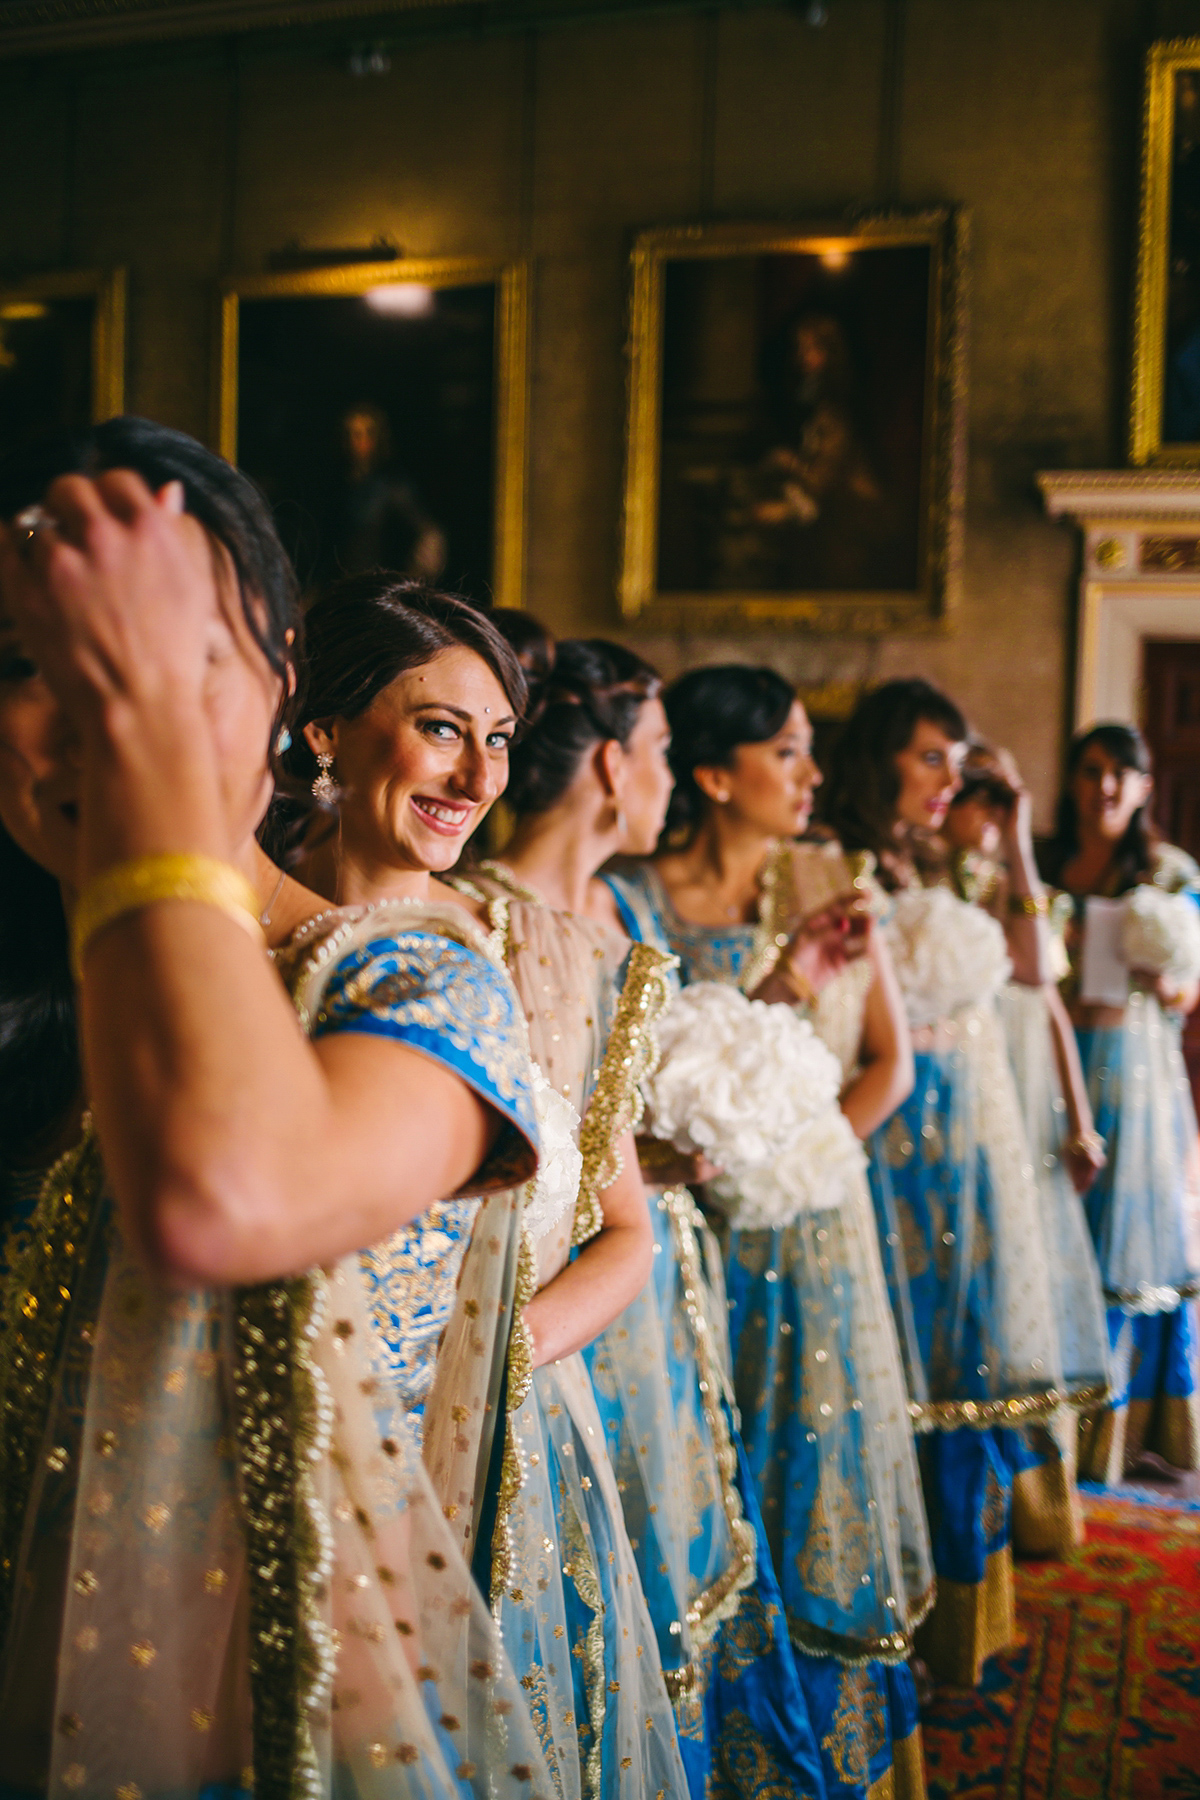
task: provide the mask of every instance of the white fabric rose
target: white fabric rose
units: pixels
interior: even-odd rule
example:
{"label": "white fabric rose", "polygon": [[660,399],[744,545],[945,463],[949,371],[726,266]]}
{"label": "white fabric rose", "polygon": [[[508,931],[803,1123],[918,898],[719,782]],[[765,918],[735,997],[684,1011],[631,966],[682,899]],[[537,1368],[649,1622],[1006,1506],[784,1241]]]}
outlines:
{"label": "white fabric rose", "polygon": [[576,1203],[582,1170],[582,1157],[578,1145],[580,1119],[573,1105],[553,1087],[537,1063],[532,1063],[533,1080],[532,1095],[540,1145],[539,1163],[536,1173],[525,1186],[523,1220],[535,1241],[543,1239]]}
{"label": "white fabric rose", "polygon": [[894,910],[884,929],[904,1001],[909,1024],[913,1029],[931,1024],[994,997],[1012,975],[1002,927],[981,908],[958,899],[947,887],[902,889],[895,897]]}
{"label": "white fabric rose", "polygon": [[646,1092],[647,1121],[652,1132],[686,1153],[702,1151],[724,1171],[709,1190],[737,1227],[780,1226],[807,1211],[826,1210],[840,1205],[865,1167],[865,1155],[839,1105],[842,1065],[805,1020],[789,1007],[748,1000],[738,989],[718,983],[698,983],[683,990],[658,1026],[660,1061]]}
{"label": "white fabric rose", "polygon": [[701,1152],[730,1173],[764,1165],[790,1146],[799,1127],[836,1103],[841,1083],[841,1066],[806,1021],[799,1018],[790,1007],[749,1000],[733,986],[703,981],[683,989],[657,1025],[659,1068],[645,1090],[647,1129],[685,1153]]}
{"label": "white fabric rose", "polygon": [[711,1185],[722,1207],[740,1229],[783,1226],[801,1214],[830,1210],[842,1204],[853,1182],[865,1175],[867,1164],[864,1149],[839,1105],[828,1105],[818,1117],[800,1126],[788,1148],[766,1165],[744,1171],[735,1182],[724,1176]]}
{"label": "white fabric rose", "polygon": [[1184,894],[1165,892],[1157,886],[1138,885],[1129,893],[1121,933],[1122,955],[1132,969],[1161,978],[1181,988],[1200,978],[1200,910],[1192,898]]}

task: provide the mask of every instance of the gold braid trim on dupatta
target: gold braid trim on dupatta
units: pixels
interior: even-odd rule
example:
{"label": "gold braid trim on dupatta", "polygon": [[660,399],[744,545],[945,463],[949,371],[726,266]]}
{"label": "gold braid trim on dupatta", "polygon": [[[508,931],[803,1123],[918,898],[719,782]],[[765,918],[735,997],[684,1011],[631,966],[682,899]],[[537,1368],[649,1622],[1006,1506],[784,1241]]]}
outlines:
{"label": "gold braid trim on dupatta", "polygon": [[[498,1623],[500,1603],[510,1581],[514,1556],[511,1515],[525,1479],[523,1458],[515,1430],[515,1418],[528,1396],[533,1382],[533,1340],[523,1313],[538,1289],[537,1255],[532,1237],[523,1222],[520,1229],[512,1324],[505,1366],[505,1399],[504,1444],[491,1546],[490,1590],[487,1598]],[[490,927],[489,952],[501,967],[506,968],[511,947],[511,917],[507,898],[487,895],[465,879],[454,878],[456,889],[486,904]],[[522,1205],[533,1185],[532,1178],[522,1191]]]}
{"label": "gold braid trim on dupatta", "polygon": [[584,1800],[600,1800],[602,1789],[603,1736],[607,1707],[604,1670],[605,1637],[604,1628],[605,1605],[598,1575],[582,1525],[569,1500],[564,1507],[564,1571],[572,1580],[580,1598],[593,1614],[582,1648],[584,1683],[588,1704],[592,1741],[587,1754],[584,1775]]}
{"label": "gold braid trim on dupatta", "polygon": [[[662,1192],[684,1290],[685,1310],[693,1340],[703,1411],[711,1434],[733,1554],[724,1572],[688,1605],[686,1617],[697,1653],[709,1646],[721,1624],[737,1612],[743,1592],[754,1583],[757,1571],[757,1543],[753,1528],[745,1518],[736,1484],[737,1457],[720,1399],[726,1383],[714,1349],[714,1330],[705,1301],[706,1289],[694,1227],[695,1203],[687,1187],[673,1187]],[[672,1701],[697,1686],[702,1678],[701,1656],[665,1675]]]}
{"label": "gold braid trim on dupatta", "polygon": [[782,840],[771,847],[761,873],[758,918],[751,952],[738,983],[745,994],[752,995],[774,971],[790,939],[789,925],[798,909],[791,844]]}
{"label": "gold braid trim on dupatta", "polygon": [[234,1306],[233,1394],[249,1590],[250,1671],[253,1714],[255,1793],[258,1800],[322,1800],[323,1782],[309,1716],[328,1701],[336,1656],[319,1604],[333,1568],[330,1527],[315,1493],[309,1470],[328,1450],[332,1420],[322,1375],[307,1352],[318,1332],[325,1307],[323,1279],[311,1275],[236,1292]]}
{"label": "gold braid trim on dupatta", "polygon": [[0,1643],[6,1637],[12,1611],[15,1578],[38,1458],[48,1424],[67,1323],[86,1269],[104,1178],[100,1149],[87,1114],[81,1141],[57,1160],[45,1178],[31,1222],[29,1239],[8,1277],[0,1326]]}
{"label": "gold braid trim on dupatta", "polygon": [[947,1431],[965,1427],[984,1430],[997,1426],[1013,1426],[1048,1417],[1064,1406],[1085,1414],[1101,1408],[1109,1398],[1111,1389],[1102,1380],[1072,1388],[1053,1387],[1041,1392],[987,1400],[910,1401],[908,1410],[916,1432]]}
{"label": "gold braid trim on dupatta", "polygon": [[622,1162],[616,1143],[621,1134],[636,1129],[645,1108],[640,1084],[653,1074],[658,1055],[653,1026],[670,1002],[671,990],[667,975],[679,964],[677,958],[645,944],[633,944],[605,1053],[581,1125],[580,1142],[583,1165],[571,1242],[574,1248],[586,1243],[602,1229],[603,1217],[599,1196],[621,1174]]}

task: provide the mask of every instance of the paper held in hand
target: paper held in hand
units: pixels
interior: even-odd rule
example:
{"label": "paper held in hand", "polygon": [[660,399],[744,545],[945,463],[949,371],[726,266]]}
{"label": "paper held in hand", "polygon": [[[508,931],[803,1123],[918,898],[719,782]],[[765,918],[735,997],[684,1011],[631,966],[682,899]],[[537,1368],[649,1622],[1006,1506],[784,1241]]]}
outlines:
{"label": "paper held in hand", "polygon": [[1086,899],[1079,999],[1085,1004],[1122,1008],[1129,1002],[1130,972],[1123,955],[1122,942],[1123,928],[1128,905],[1127,898],[1114,899],[1091,896]]}

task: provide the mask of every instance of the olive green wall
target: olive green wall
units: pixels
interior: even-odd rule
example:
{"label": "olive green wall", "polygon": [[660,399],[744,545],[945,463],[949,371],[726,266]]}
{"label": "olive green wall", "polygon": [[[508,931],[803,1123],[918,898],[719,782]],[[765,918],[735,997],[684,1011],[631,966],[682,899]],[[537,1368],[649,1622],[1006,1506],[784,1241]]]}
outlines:
{"label": "olive green wall", "polygon": [[951,635],[869,643],[786,634],[645,641],[667,672],[699,659],[758,656],[809,683],[921,670],[949,686],[981,729],[1012,744],[1047,810],[1067,718],[1075,542],[1042,518],[1031,478],[1038,467],[1110,465],[1122,455],[1141,49],[1164,9],[1130,0],[833,0],[824,30],[778,8],[656,14],[507,35],[436,37],[394,50],[388,75],[354,78],[332,40],[297,33],[0,63],[0,267],[126,263],[130,272],[129,407],[207,437],[211,415],[213,282],[221,272],[261,270],[267,252],[293,237],[311,245],[364,243],[385,232],[412,254],[530,254],[535,259],[527,605],[559,631],[618,629],[613,599],[623,432],[626,259],[631,228],[704,216],[788,216],[859,202],[967,202],[973,217],[969,504],[963,600]]}

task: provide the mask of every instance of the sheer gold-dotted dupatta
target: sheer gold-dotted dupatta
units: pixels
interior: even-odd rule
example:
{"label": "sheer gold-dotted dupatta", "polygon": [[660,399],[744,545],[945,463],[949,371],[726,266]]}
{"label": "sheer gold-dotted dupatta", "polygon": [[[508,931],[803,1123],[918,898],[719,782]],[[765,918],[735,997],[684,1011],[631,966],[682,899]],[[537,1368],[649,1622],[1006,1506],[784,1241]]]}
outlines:
{"label": "sheer gold-dotted dupatta", "polygon": [[[413,1436],[380,1394],[358,1257],[288,1282],[240,1292],[167,1294],[138,1267],[102,1194],[103,1171],[90,1143],[46,1184],[30,1249],[14,1275],[0,1360],[6,1432],[4,1558],[16,1600],[6,1652],[6,1706],[49,1639],[60,1657],[47,1746],[53,1800],[181,1800],[213,1785],[254,1788],[257,1796],[329,1795],[351,1776],[361,1800],[459,1800],[465,1794],[548,1800],[552,1790],[525,1698],[427,1477]],[[399,926],[378,910],[360,928],[375,940]],[[32,1582],[39,1607],[24,1603]]]}
{"label": "sheer gold-dotted dupatta", "polygon": [[[509,1475],[493,1545],[492,1599],[510,1653],[528,1694],[560,1800],[646,1800],[686,1794],[672,1712],[586,1365],[577,1353],[512,1382],[509,1391]],[[488,864],[478,881],[492,897],[492,919],[525,1011],[532,1053],[553,1086],[585,1112],[580,1135],[583,1167],[578,1204],[534,1244],[531,1291],[546,1284],[602,1225],[599,1196],[619,1172],[617,1141],[640,1117],[639,1079],[653,1057],[653,1020],[665,1002],[667,958],[618,934],[549,909],[501,869]],[[582,1668],[583,1709],[578,1705],[573,1668]],[[629,957],[623,984],[613,977]]]}

